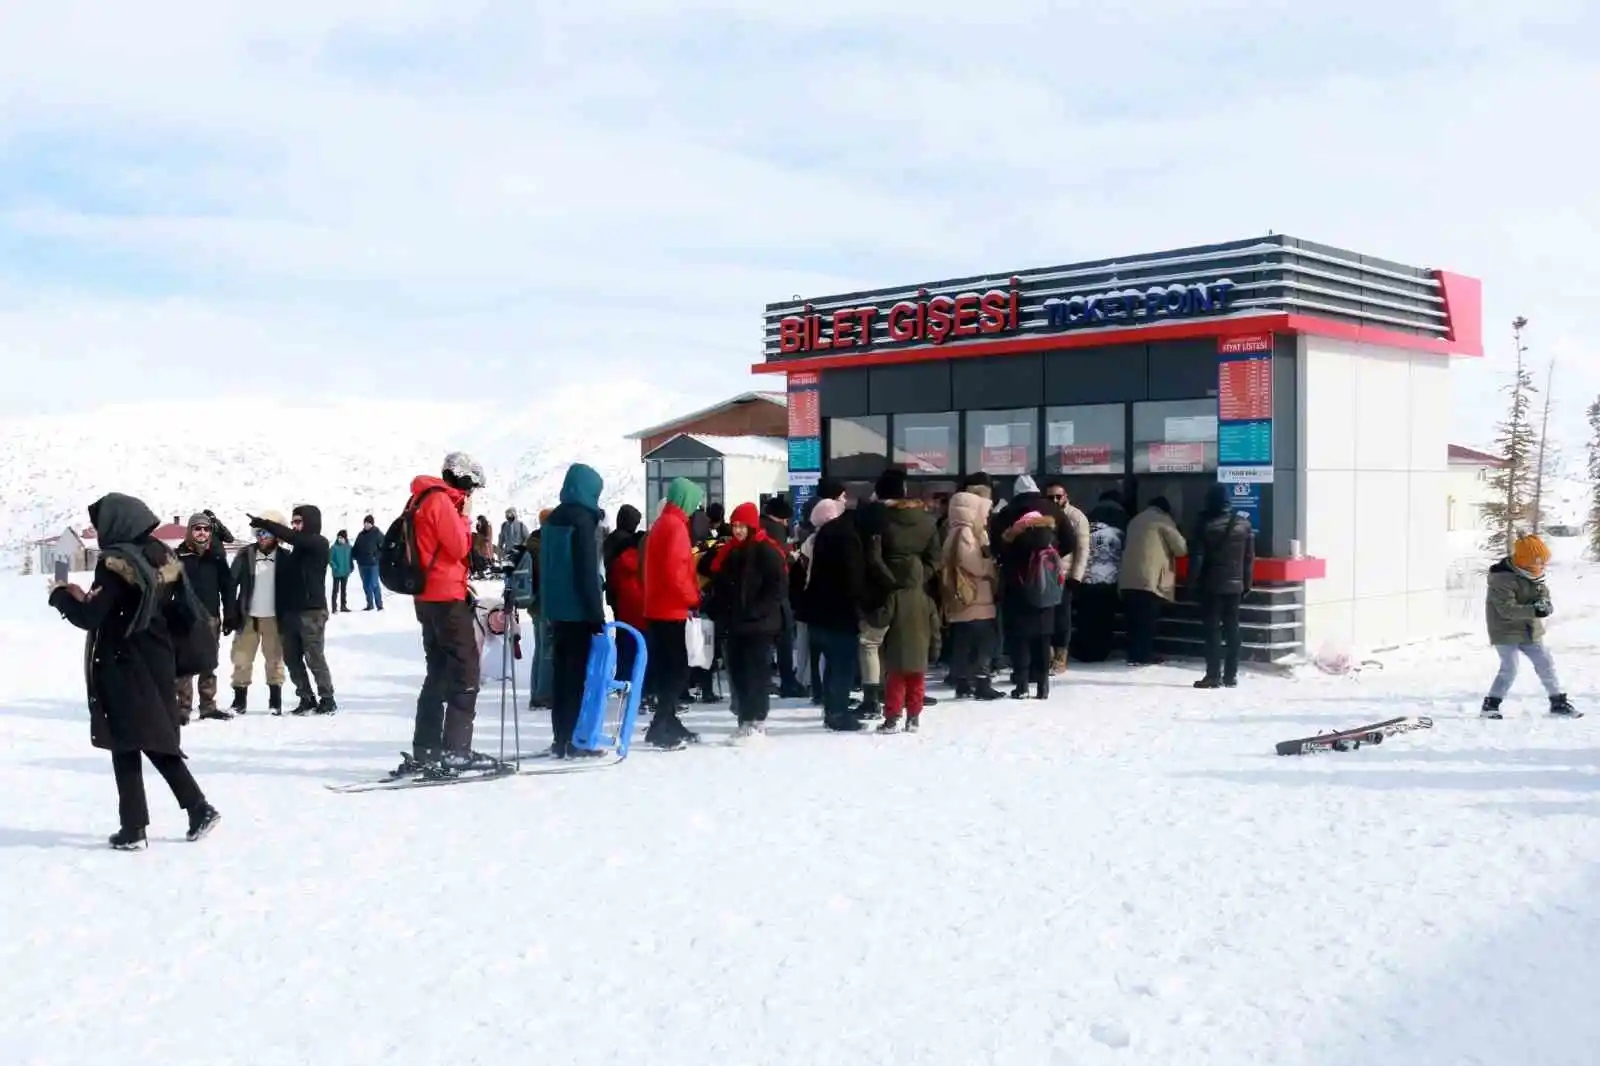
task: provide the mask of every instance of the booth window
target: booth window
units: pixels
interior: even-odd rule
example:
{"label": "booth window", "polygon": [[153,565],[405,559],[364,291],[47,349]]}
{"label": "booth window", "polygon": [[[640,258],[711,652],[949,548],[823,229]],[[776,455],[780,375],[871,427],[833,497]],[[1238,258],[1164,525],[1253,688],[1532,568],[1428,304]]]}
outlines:
{"label": "booth window", "polygon": [[1214,398],[1188,401],[1163,401],[1135,403],[1133,407],[1133,471],[1137,474],[1177,474],[1214,472],[1217,467],[1217,404]]}
{"label": "booth window", "polygon": [[1045,417],[1045,453],[1043,467],[1046,474],[1077,475],[1122,475],[1126,473],[1126,407],[1122,404],[1047,407]]}
{"label": "booth window", "polygon": [[1035,469],[1038,438],[1038,408],[972,411],[966,413],[966,471],[971,472],[983,471],[992,475],[1013,476],[1030,473]]}
{"label": "booth window", "polygon": [[693,460],[647,460],[646,465],[646,523],[653,521],[662,501],[666,499],[667,487],[676,477],[683,477],[693,482],[700,488],[703,498],[702,506],[724,502],[723,463],[721,459],[697,459]]}
{"label": "booth window", "polygon": [[901,466],[911,475],[946,475],[959,473],[958,437],[959,431],[959,414],[953,413],[896,415],[893,421],[894,464]]}
{"label": "booth window", "polygon": [[845,479],[857,478],[876,479],[889,464],[888,439],[888,420],[886,416],[863,416],[851,418],[831,418],[827,420],[827,438],[828,452],[826,468],[830,476]]}

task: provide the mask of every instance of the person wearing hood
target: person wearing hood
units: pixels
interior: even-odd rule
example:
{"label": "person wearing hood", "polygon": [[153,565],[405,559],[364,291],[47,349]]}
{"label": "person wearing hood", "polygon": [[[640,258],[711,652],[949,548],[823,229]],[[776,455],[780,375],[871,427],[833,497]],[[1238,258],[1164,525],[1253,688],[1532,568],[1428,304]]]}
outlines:
{"label": "person wearing hood", "polygon": [[481,466],[464,452],[450,452],[443,460],[439,476],[420,475],[412,480],[407,508],[414,509],[412,523],[418,560],[427,560],[422,590],[413,599],[414,612],[420,627],[426,672],[417,697],[411,753],[396,771],[400,774],[419,773],[428,778],[449,778],[487,764],[487,758],[473,751],[472,742],[482,672],[470,580],[472,544],[469,510],[472,494],[487,483]]}
{"label": "person wearing hood", "polygon": [[331,545],[321,531],[321,511],[314,505],[302,504],[292,508],[287,526],[268,518],[248,516],[252,530],[268,532],[291,550],[277,568],[276,604],[285,662],[298,699],[294,715],[336,713],[334,688],[325,653],[325,631],[329,615],[326,590]]}
{"label": "person wearing hood", "polygon": [[[265,661],[265,676],[268,686],[268,710],[275,715],[282,714],[282,690],[285,679],[285,665],[277,607],[278,568],[284,554],[276,537],[265,529],[255,529],[251,543],[237,553],[231,568],[232,600],[224,605],[222,633],[233,636],[230,653],[233,700],[230,710],[235,714],[246,714],[255,660],[259,651]],[[284,517],[277,511],[266,511],[263,517],[280,527]]]}
{"label": "person wearing hood", "polygon": [[377,527],[374,515],[364,515],[362,530],[358,533],[352,546],[352,559],[359,573],[366,602],[364,611],[383,610],[382,587],[379,570],[380,558],[384,535]]}
{"label": "person wearing hood", "polygon": [[948,510],[948,534],[944,542],[940,573],[940,586],[950,630],[950,656],[949,677],[957,698],[998,699],[1003,697],[992,685],[990,667],[997,637],[996,604],[999,576],[990,546],[988,524],[992,500],[975,492],[961,491],[951,497]]}
{"label": "person wearing hood", "polygon": [[[640,562],[640,544],[644,535],[639,529],[643,514],[634,506],[625,503],[617,513],[617,528],[608,534],[602,546],[602,564],[604,568],[606,600],[616,621],[632,626],[643,636],[647,633],[648,625],[644,613],[644,593]],[[633,665],[638,649],[635,641],[629,635],[619,635],[617,639],[617,679],[624,680],[631,678]]]}
{"label": "person wearing hood", "polygon": [[497,545],[501,559],[509,559],[515,551],[526,543],[530,533],[525,523],[519,519],[517,508],[507,508],[504,520],[499,531]]}
{"label": "person wearing hood", "polygon": [[862,514],[868,593],[867,607],[861,629],[862,648],[860,658],[864,693],[881,691],[884,720],[877,731],[891,734],[904,726],[907,731],[917,731],[926,701],[926,674],[940,630],[937,609],[928,590],[940,562],[935,521],[918,500],[907,498],[906,472],[892,467],[876,479],[874,503]]}
{"label": "person wearing hood", "polygon": [[1118,583],[1123,605],[1127,637],[1126,660],[1129,665],[1153,665],[1162,661],[1155,651],[1155,637],[1164,605],[1174,602],[1176,586],[1176,560],[1187,553],[1188,546],[1171,514],[1170,503],[1165,496],[1157,496],[1128,523]]}
{"label": "person wearing hood", "polygon": [[1200,602],[1205,637],[1206,673],[1193,687],[1200,688],[1235,687],[1240,647],[1239,611],[1242,600],[1253,587],[1254,546],[1255,534],[1248,516],[1231,508],[1227,488],[1219,483],[1210,486],[1190,544],[1192,548],[1188,581],[1192,594]]}
{"label": "person wearing hood", "polygon": [[698,611],[702,598],[689,531],[689,516],[699,508],[703,493],[695,483],[679,476],[669,483],[661,508],[643,541],[641,566],[644,586],[644,610],[648,625],[648,655],[653,678],[654,713],[645,740],[661,750],[678,750],[699,738],[685,727],[678,717],[678,701],[689,681],[686,632],[689,615]]}
{"label": "person wearing hood", "polygon": [[600,755],[572,744],[583,700],[586,669],[593,636],[603,630],[605,615],[597,537],[603,479],[592,467],[579,463],[567,468],[557,506],[541,524],[539,571],[541,611],[550,635],[552,754],[556,759]]}
{"label": "person wearing hood", "polygon": [[1083,585],[1075,594],[1078,622],[1072,634],[1071,655],[1083,662],[1102,662],[1109,658],[1112,650],[1118,603],[1118,585],[1128,516],[1117,490],[1105,491],[1087,517],[1089,525],[1087,557]]}
{"label": "person wearing hood", "polygon": [[1548,696],[1550,715],[1569,718],[1583,717],[1562,690],[1552,658],[1543,640],[1547,618],[1554,612],[1545,573],[1551,552],[1541,537],[1531,534],[1516,538],[1511,553],[1490,567],[1486,583],[1486,621],[1489,640],[1501,662],[1479,713],[1486,719],[1503,719],[1502,703],[1517,678],[1519,658],[1526,657],[1531,663]]}
{"label": "person wearing hood", "polygon": [[[213,647],[220,647],[221,623],[225,605],[233,599],[231,571],[212,519],[203,512],[190,515],[184,540],[177,550],[176,557],[182,563],[189,586],[206,612]],[[216,701],[218,682],[214,669],[198,676],[200,719],[231,720],[235,715],[218,707]],[[177,679],[176,694],[182,723],[187,724],[193,707],[195,680],[194,676],[184,676]]]}
{"label": "person wearing hood", "polygon": [[1060,508],[1039,491],[1031,476],[1017,477],[1012,498],[991,521],[991,536],[997,554],[1002,582],[1001,605],[1013,674],[1012,699],[1027,699],[1029,683],[1033,684],[1035,698],[1048,699],[1051,658],[1051,638],[1055,624],[1054,606],[1039,607],[1029,595],[1029,577],[1038,553],[1054,550],[1063,562],[1077,549],[1072,525]]}
{"label": "person wearing hood", "polygon": [[348,582],[354,570],[353,547],[349,539],[347,531],[340,529],[330,549],[330,559],[329,564],[333,585],[329,606],[330,612],[349,613],[348,600]]}
{"label": "person wearing hood", "polygon": [[157,769],[188,816],[188,840],[197,841],[212,830],[220,817],[206,798],[186,764],[180,741],[180,719],[176,697],[177,641],[191,626],[207,624],[184,585],[185,566],[152,534],[161,522],[141,500],[111,492],[87,508],[101,550],[89,591],[68,583],[52,584],[48,601],[69,623],[86,632],[84,666],[92,745],[110,751],[119,800],[120,829],[107,842],[118,851],[146,847],[149,816],[141,765],[146,758]]}
{"label": "person wearing hood", "polygon": [[768,533],[754,503],[738,504],[731,517],[731,539],[718,551],[711,566],[713,580],[709,602],[718,627],[724,634],[730,686],[739,724],[734,740],[763,735],[770,702],[770,667],[774,643],[782,628],[782,610],[786,595],[785,559],[783,549]]}

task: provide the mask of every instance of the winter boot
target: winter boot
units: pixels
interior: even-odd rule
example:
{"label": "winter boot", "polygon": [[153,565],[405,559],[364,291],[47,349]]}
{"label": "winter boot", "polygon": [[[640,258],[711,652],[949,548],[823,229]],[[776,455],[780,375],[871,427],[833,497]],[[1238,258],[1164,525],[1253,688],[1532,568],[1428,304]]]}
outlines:
{"label": "winter boot", "polygon": [[314,713],[321,715],[330,715],[337,712],[338,707],[333,695],[331,693],[321,697],[315,706]]}
{"label": "winter boot", "polygon": [[908,715],[905,726],[905,731],[909,733],[915,733],[919,731],[920,725],[920,715]]}
{"label": "winter boot", "polygon": [[1039,679],[1035,682],[1035,698],[1041,700],[1047,700],[1050,695],[1050,681],[1048,675],[1046,677]]}
{"label": "winter boot", "polygon": [[973,690],[971,685],[965,680],[959,680],[952,683],[953,693],[953,698],[959,700],[971,699],[973,696]]}
{"label": "winter boot", "polygon": [[849,714],[842,716],[824,718],[824,725],[827,730],[838,732],[860,732],[865,726],[859,718]]}
{"label": "winter boot", "polygon": [[196,842],[208,834],[216,825],[220,818],[220,814],[208,803],[189,811],[189,827],[185,838],[191,842]]}
{"label": "winter boot", "polygon": [[973,691],[974,698],[981,701],[993,701],[1005,698],[1003,693],[993,687],[991,677],[979,677]]}
{"label": "winter boot", "polygon": [[1059,675],[1066,672],[1068,668],[1068,651],[1065,649],[1055,649],[1052,653],[1052,658],[1049,670],[1051,675]]}
{"label": "winter boot", "polygon": [[901,720],[900,716],[885,716],[882,722],[875,731],[880,734],[888,734],[900,731]]}
{"label": "winter boot", "polygon": [[1197,689],[1216,689],[1222,687],[1222,682],[1220,678],[1208,674],[1195,682],[1192,686]]}
{"label": "winter boot", "polygon": [[1480,711],[1481,718],[1500,720],[1504,717],[1501,709],[1502,697],[1487,696],[1483,701]]}
{"label": "winter boot", "polygon": [[108,838],[109,846],[114,849],[128,851],[142,849],[147,847],[146,833],[144,827],[124,827]]}
{"label": "winter boot", "polygon": [[296,716],[303,716],[317,709],[318,704],[315,698],[307,694],[299,697],[297,704],[290,713]]}
{"label": "winter boot", "polygon": [[1029,693],[1026,684],[1020,683],[1016,683],[1009,695],[1012,700],[1024,700],[1029,698]]}
{"label": "winter boot", "polygon": [[247,710],[248,694],[248,686],[233,686],[233,700],[230,709],[234,714],[239,715],[245,714]]}
{"label": "winter boot", "polygon": [[861,703],[855,713],[857,717],[863,721],[869,721],[876,720],[882,717],[881,686],[871,685],[863,685]]}
{"label": "winter boot", "polygon": [[200,718],[212,720],[231,720],[235,715],[227,711],[218,708],[215,703],[209,703],[201,706],[200,711]]}
{"label": "winter boot", "polygon": [[1549,697],[1549,713],[1555,716],[1571,718],[1583,717],[1582,713],[1575,708],[1565,694],[1560,694]]}
{"label": "winter boot", "polygon": [[269,684],[269,709],[273,715],[282,715],[282,684],[272,685]]}

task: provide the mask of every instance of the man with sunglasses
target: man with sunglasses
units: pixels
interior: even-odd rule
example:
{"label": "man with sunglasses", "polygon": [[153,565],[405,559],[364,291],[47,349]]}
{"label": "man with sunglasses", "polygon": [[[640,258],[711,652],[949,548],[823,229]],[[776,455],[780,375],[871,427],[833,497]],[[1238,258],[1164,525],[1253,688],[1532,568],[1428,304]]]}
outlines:
{"label": "man with sunglasses", "polygon": [[325,632],[328,619],[327,586],[331,544],[321,533],[322,517],[318,507],[304,503],[293,508],[288,527],[269,517],[248,516],[252,530],[268,533],[291,550],[277,567],[276,607],[285,661],[299,700],[292,714],[331,714],[337,711],[331,674],[325,657]]}
{"label": "man with sunglasses", "polygon": [[[269,710],[274,714],[282,714],[282,687],[286,676],[277,610],[277,571],[281,554],[276,538],[265,529],[256,529],[249,544],[237,553],[231,571],[233,594],[224,606],[222,633],[234,635],[230,653],[234,699],[230,710],[235,714],[246,714],[248,693],[258,649],[265,659],[265,672],[269,694]],[[263,517],[281,524],[282,514],[269,510]]]}
{"label": "man with sunglasses", "polygon": [[[176,551],[177,559],[183,564],[187,581],[207,613],[214,646],[219,642],[223,607],[233,599],[232,575],[222,545],[213,527],[213,520],[205,513],[196,513],[189,518],[185,540]],[[221,709],[216,705],[217,677],[214,671],[199,675],[199,711],[201,719],[226,720],[234,717],[232,713]],[[181,720],[186,724],[193,709],[195,682],[193,675],[177,678],[176,692]]]}
{"label": "man with sunglasses", "polygon": [[1070,559],[1066,585],[1060,604],[1056,607],[1051,640],[1052,657],[1050,672],[1056,676],[1067,671],[1072,634],[1073,595],[1082,584],[1087,569],[1091,540],[1090,524],[1085,513],[1071,504],[1065,482],[1060,478],[1052,478],[1046,482],[1046,495],[1066,517],[1071,526],[1075,547]]}

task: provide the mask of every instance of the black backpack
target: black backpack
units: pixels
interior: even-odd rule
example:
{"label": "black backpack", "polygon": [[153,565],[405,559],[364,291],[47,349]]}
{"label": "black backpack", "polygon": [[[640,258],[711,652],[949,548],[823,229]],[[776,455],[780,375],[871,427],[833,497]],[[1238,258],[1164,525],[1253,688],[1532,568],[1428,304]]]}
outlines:
{"label": "black backpack", "polygon": [[388,526],[379,551],[379,578],[383,587],[399,595],[416,596],[423,591],[434,560],[424,565],[418,555],[414,519],[421,502],[433,492],[441,491],[440,486],[430,486],[409,501],[402,513]]}

